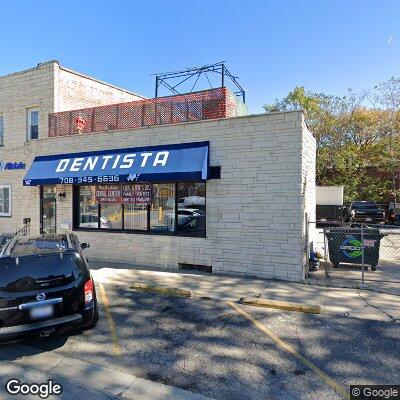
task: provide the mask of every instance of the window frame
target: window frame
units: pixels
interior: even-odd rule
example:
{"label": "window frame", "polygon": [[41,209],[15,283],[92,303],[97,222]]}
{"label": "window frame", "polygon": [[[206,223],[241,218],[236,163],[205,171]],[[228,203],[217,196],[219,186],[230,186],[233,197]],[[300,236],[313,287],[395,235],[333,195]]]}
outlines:
{"label": "window frame", "polygon": [[[33,140],[37,140],[39,139],[40,129],[39,131],[40,121],[40,113],[38,108],[37,107],[27,108],[27,139],[28,141]],[[32,114],[33,112],[37,112],[38,118],[37,124],[38,129],[37,138],[32,138],[31,126],[36,126],[36,125],[32,125]]]}
{"label": "window frame", "polygon": [[0,186],[0,190],[7,189],[9,190],[8,201],[9,199],[9,211],[8,213],[0,212],[0,217],[11,217],[12,215],[12,189],[11,185],[5,185],[1,184]]}
{"label": "window frame", "polygon": [[[124,224],[125,220],[124,211],[124,204],[122,204],[122,229],[118,229],[100,228],[101,204],[98,204],[98,228],[84,228],[80,227],[80,185],[73,185],[72,208],[72,216],[73,220],[72,229],[74,231],[97,232],[122,233],[148,235],[167,236],[171,236],[193,238],[207,238],[207,220],[205,219],[204,235],[199,236],[188,234],[185,235],[182,231],[179,232],[177,227],[178,217],[178,182],[161,182],[167,184],[173,184],[175,193],[175,224],[174,231],[157,231],[151,230],[150,223],[150,204],[147,204],[147,230],[125,229]],[[207,214],[207,188],[206,181],[204,181],[205,187],[205,204],[206,216]],[[191,180],[187,183],[198,183]],[[160,182],[150,182],[151,184],[156,183],[162,183]]]}
{"label": "window frame", "polygon": [[4,116],[2,112],[0,112],[0,147],[3,147],[4,145]]}

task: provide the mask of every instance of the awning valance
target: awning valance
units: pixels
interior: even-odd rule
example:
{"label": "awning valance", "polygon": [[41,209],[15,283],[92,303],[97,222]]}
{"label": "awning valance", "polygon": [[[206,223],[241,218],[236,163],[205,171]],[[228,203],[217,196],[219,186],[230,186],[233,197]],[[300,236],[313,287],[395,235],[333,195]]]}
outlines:
{"label": "awning valance", "polygon": [[208,178],[209,164],[209,142],[190,143],[132,148],[76,153],[45,156],[38,156],[34,160],[24,179],[23,185],[28,186],[48,184],[88,184],[126,182],[148,182],[183,181],[203,181]]}

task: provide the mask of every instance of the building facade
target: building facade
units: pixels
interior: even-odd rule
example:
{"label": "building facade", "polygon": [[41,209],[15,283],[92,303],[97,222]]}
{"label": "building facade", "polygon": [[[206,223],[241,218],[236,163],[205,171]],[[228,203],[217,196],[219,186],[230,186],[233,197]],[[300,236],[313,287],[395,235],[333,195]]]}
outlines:
{"label": "building facade", "polygon": [[[315,221],[315,139],[306,126],[301,111],[217,118],[209,112],[217,100],[181,102],[155,103],[155,124],[149,124],[142,120],[150,103],[139,96],[67,70],[52,62],[39,65],[36,69],[0,78],[0,113],[3,117],[3,145],[0,149],[0,161],[7,167],[0,172],[0,232],[13,232],[25,222],[30,221],[31,233],[61,233],[66,230],[74,230],[81,241],[90,242],[89,259],[131,263],[135,267],[145,266],[176,270],[183,267],[203,268],[216,273],[234,274],[295,281],[303,280],[306,271],[308,242],[313,240],[313,232],[308,231],[307,220]],[[137,103],[143,110],[141,127],[119,129],[120,121],[104,132],[78,134],[81,117],[86,131],[99,123],[89,122],[88,111],[83,112],[72,123],[78,130],[70,134],[49,136],[49,114],[92,106],[91,115],[97,115],[105,110],[95,106],[119,103],[116,117],[133,118],[134,109],[125,110],[125,102]],[[28,114],[33,107],[39,110],[38,135],[31,135],[32,125]],[[129,175],[99,173],[99,168],[119,170],[126,167]],[[185,122],[177,122],[177,116],[184,108],[187,113]],[[170,120],[156,119],[161,107]],[[202,115],[197,114],[201,105]]]}

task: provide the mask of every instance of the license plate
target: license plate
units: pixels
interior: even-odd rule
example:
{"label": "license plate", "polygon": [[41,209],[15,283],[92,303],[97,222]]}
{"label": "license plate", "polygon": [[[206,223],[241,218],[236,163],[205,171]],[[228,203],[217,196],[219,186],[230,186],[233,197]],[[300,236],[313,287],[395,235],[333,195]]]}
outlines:
{"label": "license plate", "polygon": [[40,319],[47,318],[52,316],[54,311],[52,305],[44,305],[46,306],[41,306],[35,307],[30,310],[30,315],[32,319]]}
{"label": "license plate", "polygon": [[372,221],[372,218],[366,218],[366,221]]}

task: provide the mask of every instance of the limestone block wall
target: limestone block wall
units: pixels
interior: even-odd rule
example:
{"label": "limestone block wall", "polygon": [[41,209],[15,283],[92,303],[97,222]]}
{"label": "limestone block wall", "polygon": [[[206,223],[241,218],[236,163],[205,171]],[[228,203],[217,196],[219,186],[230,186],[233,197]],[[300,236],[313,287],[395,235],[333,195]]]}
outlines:
{"label": "limestone block wall", "polygon": [[[315,210],[315,140],[307,129],[302,112],[284,112],[153,127],[122,131],[113,131],[103,135],[89,134],[58,138],[46,138],[27,144],[17,155],[29,164],[36,155],[58,154],[73,152],[201,141],[210,140],[210,161],[212,166],[221,166],[221,179],[207,181],[207,238],[190,238],[141,234],[76,231],[81,241],[91,242],[91,247],[87,252],[89,259],[129,262],[137,266],[155,266],[170,270],[176,270],[180,263],[210,265],[214,272],[272,278],[299,282],[304,276],[305,260],[305,211],[312,217]],[[39,229],[38,188],[22,188],[22,175],[5,176],[0,174],[0,183],[12,179],[14,187],[13,204],[14,210],[19,209],[9,220],[17,225],[22,216],[31,217],[34,231]],[[59,232],[61,220],[72,219],[72,188],[66,184],[58,188],[66,193],[66,199],[57,201],[57,221]]]}

